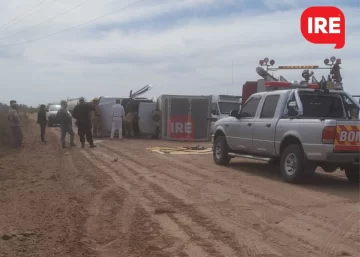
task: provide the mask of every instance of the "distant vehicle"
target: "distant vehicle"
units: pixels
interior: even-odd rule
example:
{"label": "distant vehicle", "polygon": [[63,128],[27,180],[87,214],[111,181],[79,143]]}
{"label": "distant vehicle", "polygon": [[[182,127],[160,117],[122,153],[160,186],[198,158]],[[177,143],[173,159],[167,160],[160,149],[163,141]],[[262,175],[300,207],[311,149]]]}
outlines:
{"label": "distant vehicle", "polygon": [[80,98],[76,98],[72,99],[68,99],[67,102],[68,109],[71,114],[73,114],[73,111],[76,105],[77,105]]}
{"label": "distant vehicle", "polygon": [[[217,165],[227,165],[233,157],[265,159],[274,164],[279,163],[281,172],[285,181],[293,183],[301,181],[304,176],[315,171],[316,167],[322,167],[325,172],[332,172],[339,168],[344,170],[349,181],[358,183],[360,171],[360,125],[359,116],[360,104],[349,94],[340,90],[316,89],[308,87],[304,88],[291,88],[284,90],[275,90],[253,94],[242,107],[241,111],[232,111],[230,117],[217,121],[215,125],[215,133],[213,137],[213,159]],[[269,82],[265,84],[278,83],[287,83],[285,82]]]}
{"label": "distant vehicle", "polygon": [[48,118],[48,126],[51,127],[55,125],[59,125],[57,120],[56,119],[56,115],[58,111],[61,107],[60,105],[49,105],[48,108],[47,116]]}
{"label": "distant vehicle", "polygon": [[215,132],[214,131],[214,126],[216,121],[223,118],[228,117],[231,111],[234,110],[239,110],[241,105],[241,96],[225,95],[214,95],[212,96],[211,117],[211,133]]}

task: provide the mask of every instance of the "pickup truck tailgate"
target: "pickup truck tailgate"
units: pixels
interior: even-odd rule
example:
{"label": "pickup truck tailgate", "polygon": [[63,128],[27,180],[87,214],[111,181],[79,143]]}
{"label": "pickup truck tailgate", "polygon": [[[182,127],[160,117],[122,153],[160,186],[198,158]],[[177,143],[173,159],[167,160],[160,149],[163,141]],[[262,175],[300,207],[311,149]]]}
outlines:
{"label": "pickup truck tailgate", "polygon": [[354,120],[350,121],[338,121],[336,127],[336,135],[334,143],[334,151],[339,152],[360,152],[360,121],[358,120]]}

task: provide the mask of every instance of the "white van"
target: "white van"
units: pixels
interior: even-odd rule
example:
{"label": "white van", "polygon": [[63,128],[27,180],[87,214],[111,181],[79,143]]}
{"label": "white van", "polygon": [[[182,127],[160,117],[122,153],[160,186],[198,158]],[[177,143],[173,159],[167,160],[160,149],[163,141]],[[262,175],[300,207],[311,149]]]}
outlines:
{"label": "white van", "polygon": [[242,97],[240,96],[226,95],[212,95],[212,99],[211,118],[211,133],[213,133],[214,127],[215,122],[218,120],[229,116],[231,110],[239,110],[241,106],[241,101]]}

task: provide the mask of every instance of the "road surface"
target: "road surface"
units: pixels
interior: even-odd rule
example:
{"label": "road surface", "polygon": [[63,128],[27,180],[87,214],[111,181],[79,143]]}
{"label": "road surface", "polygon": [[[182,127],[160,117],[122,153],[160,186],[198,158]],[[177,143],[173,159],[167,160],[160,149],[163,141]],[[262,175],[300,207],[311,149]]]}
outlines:
{"label": "road surface", "polygon": [[286,257],[360,256],[359,203],[359,186],[348,184],[341,171],[335,174],[319,174],[306,185],[292,185],[282,182],[276,168],[260,162],[240,159],[234,160],[228,168],[214,165],[211,155],[178,155],[154,153],[145,148],[160,146],[176,147],[190,144],[143,139],[117,141],[103,140],[96,149],[82,149],[78,147],[64,150],[59,146],[59,128],[52,128],[47,131],[47,144],[40,144],[38,128],[32,123],[25,128],[25,148],[18,153],[12,153],[0,159],[0,256],[45,256],[76,257],[80,256],[129,257],[169,257],[203,257],[207,256],[224,257],[256,256],[267,257],[281,256]]}

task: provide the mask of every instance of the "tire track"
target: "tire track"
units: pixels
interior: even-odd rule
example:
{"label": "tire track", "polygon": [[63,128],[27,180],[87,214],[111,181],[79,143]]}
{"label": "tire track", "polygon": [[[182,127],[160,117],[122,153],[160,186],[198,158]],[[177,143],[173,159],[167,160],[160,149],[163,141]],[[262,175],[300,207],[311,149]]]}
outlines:
{"label": "tire track", "polygon": [[[256,215],[252,213],[243,216],[244,220],[240,220],[240,224],[235,222],[239,220],[239,214],[242,217],[242,210],[231,211],[226,213],[218,212],[216,208],[211,210],[213,215],[216,215],[218,221],[224,217],[231,218],[236,227],[240,225],[242,230],[246,230],[258,236],[263,236],[266,241],[271,242],[272,245],[277,245],[278,248],[283,249],[287,246],[286,248],[292,248],[291,256],[293,256],[295,251],[300,257],[303,253],[303,250],[306,249],[310,252],[318,252],[318,247],[311,242],[306,240],[291,233],[291,231],[285,231],[270,225],[261,217],[264,215]],[[284,204],[276,199],[270,199],[261,194],[255,193],[245,188],[239,188],[240,191],[247,193],[255,198],[259,198],[272,204],[279,205],[285,208],[286,212],[283,218],[287,216],[291,217],[295,217],[294,209],[289,205]],[[114,152],[124,157],[139,166],[139,167],[146,168],[143,164],[127,155],[114,150]],[[206,208],[203,213],[209,212]],[[252,224],[250,231],[249,229],[249,224]],[[244,222],[245,219],[248,223]],[[112,148],[108,149],[112,151]],[[129,166],[135,166],[133,164]],[[135,168],[138,170],[141,168]],[[247,245],[251,245],[249,242]]]}
{"label": "tire track", "polygon": [[[208,225],[210,224],[218,229],[212,230],[217,234],[226,234],[229,236],[220,238],[228,243],[229,243],[229,238],[235,238],[239,239],[234,243],[238,245],[240,240],[242,244],[239,249],[244,248],[249,256],[258,256],[270,252],[276,252],[270,246],[265,243],[259,243],[261,240],[262,234],[264,230],[273,229],[268,227],[264,229],[262,226],[249,227],[249,224],[239,224],[239,211],[234,212],[233,217],[234,215],[237,219],[230,222],[224,220],[224,216],[218,213],[214,210],[210,210],[209,208],[201,206],[198,207],[201,213],[190,205],[186,201],[186,196],[178,196],[174,198],[165,187],[165,185],[156,183],[156,181],[152,186],[158,194],[168,199],[169,202],[173,202],[176,207],[181,207],[183,211],[187,211],[191,216],[197,213],[198,217],[197,221],[200,222],[209,218],[205,217],[211,213],[216,219],[216,221],[222,224],[219,228],[218,224],[206,222],[201,224],[209,229]],[[303,247],[298,245],[299,240],[308,246],[309,242],[305,242],[296,238],[292,238],[289,242],[289,237],[279,235],[279,232],[275,232],[271,234],[277,238],[274,240],[268,236],[268,242],[269,242],[286,252],[286,248],[292,247],[291,253],[293,257],[295,251],[299,254],[295,256],[303,256]],[[120,158],[121,162],[130,169],[133,169],[144,172],[149,173],[145,166],[141,166],[130,161]],[[234,228],[239,231],[246,231],[247,235],[246,237],[237,235],[237,237],[228,230],[234,230]],[[258,219],[255,220],[253,225],[258,225]],[[276,239],[278,239],[282,242],[287,242],[285,243],[279,244]],[[251,215],[246,217],[251,219],[252,219]],[[229,246],[234,248],[234,244]],[[243,255],[243,252],[238,254]],[[208,214],[204,216],[205,212]]]}
{"label": "tire track", "polygon": [[[144,196],[150,201],[154,203],[162,204],[167,203],[169,207],[174,204],[174,199],[177,199],[176,196],[169,200],[165,199],[161,196],[154,190],[148,190],[146,193],[153,197],[146,197],[146,194]],[[111,153],[103,153],[99,151],[95,151],[97,155],[102,157],[102,162],[105,162],[107,159],[107,165],[111,167],[115,170],[119,170],[119,166],[118,166],[110,161],[116,156],[110,156]],[[212,242],[204,242],[199,243],[204,247],[206,247],[206,251],[210,253],[212,257],[213,256],[223,256],[218,253],[214,255],[217,251],[211,246],[215,243],[219,246],[224,243],[211,241]],[[144,173],[140,173],[137,175],[144,174],[148,180],[150,187],[154,184],[164,186],[164,183],[154,182],[153,177],[149,171]],[[122,163],[122,170],[129,170],[134,168]],[[192,205],[192,203],[182,204],[174,206],[180,210],[186,205]],[[184,228],[183,224],[178,223],[177,220],[172,218],[173,222],[177,223],[178,227]],[[189,231],[188,235],[194,240],[194,232]],[[134,180],[134,177],[128,177],[129,180]],[[238,255],[234,253],[233,255],[228,255],[231,256],[237,257]],[[167,190],[174,190],[168,187]],[[143,181],[140,183],[148,183]],[[225,253],[229,253],[228,249]],[[120,164],[123,161],[119,160]],[[184,191],[182,194],[185,195]],[[93,157],[96,158],[96,156]],[[135,173],[135,168],[134,171]]]}
{"label": "tire track", "polygon": [[[137,205],[141,206],[160,226],[166,234],[170,235],[180,241],[179,246],[181,247],[177,247],[175,253],[185,252],[189,256],[195,256],[202,257],[211,256],[201,247],[191,241],[189,236],[174,222],[166,215],[151,215],[155,212],[151,202],[143,197],[142,195],[137,192],[135,193],[133,189],[130,185],[125,182],[123,177],[121,177],[111,169],[100,163],[98,158],[93,154],[90,155],[87,151],[81,151],[87,160],[111,176],[115,183],[122,187],[129,193],[133,192],[137,197]],[[163,250],[166,251],[166,249]]]}
{"label": "tire track", "polygon": [[[186,210],[190,206],[194,204],[189,201],[184,201],[184,197],[185,193],[182,193],[182,195],[174,194],[173,188],[165,186],[163,183],[156,181],[149,175],[149,171],[144,171],[144,168],[140,167],[136,168],[132,167],[133,164],[125,163],[127,162],[118,158],[122,164],[122,168],[131,169],[138,170],[136,171],[142,170],[142,174],[146,174],[148,181],[149,179],[150,186],[153,192],[150,194],[154,194],[158,196],[157,199],[162,198],[161,202],[171,203],[175,209],[181,211]],[[234,251],[234,254],[229,256],[244,256],[244,250],[249,247],[245,244],[241,244],[241,247],[237,242],[237,251]],[[211,241],[212,242],[201,242],[201,245],[206,246],[212,257],[216,251],[210,247],[215,242]],[[165,199],[158,191],[165,192],[165,194],[169,197]],[[219,233],[228,233],[224,231],[217,227],[216,232],[222,231]],[[189,216],[188,214],[188,219],[192,219],[191,215],[193,211],[192,209]],[[109,161],[113,158],[108,155],[107,160]],[[258,256],[258,254],[252,254],[248,256]],[[224,240],[228,240],[230,237],[224,237]],[[194,232],[189,232],[190,235],[194,235]],[[222,245],[222,242],[218,242],[217,245]],[[181,227],[185,227],[181,224],[177,224]],[[226,250],[225,253],[229,253],[229,250]],[[115,165],[114,169],[119,169]],[[174,219],[172,220],[175,222],[178,220]],[[154,186],[158,186],[158,187],[154,189]],[[182,201],[177,199],[182,198]],[[102,154],[101,157],[105,157]],[[108,165],[112,165],[110,162]],[[223,252],[221,249],[220,247],[220,251]],[[206,224],[203,226],[206,227]]]}
{"label": "tire track", "polygon": [[[215,175],[215,179],[208,174],[210,173],[202,168],[197,168],[191,165],[190,162],[182,162],[170,157],[163,155],[157,155],[158,158],[163,159],[168,163],[178,168],[182,168],[181,172],[189,174],[196,173],[204,176],[202,177],[215,183],[206,182],[202,183],[213,187],[217,186],[218,189],[212,197],[218,196],[221,190],[216,183],[217,182],[227,187],[234,187],[242,193],[236,196],[238,198],[242,198],[242,195],[250,196],[257,200],[261,199],[261,200],[269,203],[270,204],[258,203],[267,206],[267,208],[260,208],[261,213],[257,216],[264,221],[268,224],[266,221],[266,217],[270,215],[269,213],[275,213],[278,215],[272,224],[276,224],[287,218],[303,219],[305,224],[307,224],[310,216],[312,217],[311,222],[318,227],[322,227],[324,230],[335,229],[335,227],[331,221],[320,215],[315,214],[311,212],[311,208],[325,207],[337,203],[353,203],[352,201],[345,199],[341,199],[325,203],[323,202],[311,203],[300,206],[298,205],[288,204],[277,199],[249,189],[242,183],[229,183],[229,180]],[[118,152],[115,148],[108,146],[104,146],[104,147],[121,155],[125,156],[140,165],[145,165],[126,153]],[[198,194],[201,189],[194,188],[194,192]],[[322,200],[319,196],[314,199]],[[304,217],[299,217],[298,213],[299,213]],[[301,194],[307,194],[306,192]],[[264,219],[259,217],[265,217]],[[326,225],[322,224],[326,223]]]}
{"label": "tire track", "polygon": [[[188,174],[195,174],[206,180],[211,182],[220,184],[226,188],[231,187],[235,187],[240,190],[242,194],[245,194],[268,202],[275,206],[282,208],[290,209],[293,211],[294,206],[284,202],[278,200],[269,196],[264,195],[259,192],[256,192],[250,189],[245,187],[243,183],[237,180],[230,184],[228,179],[225,179],[221,176],[215,175],[211,176],[207,170],[200,168],[195,167],[188,163],[184,163],[173,158],[158,154],[157,158],[165,161],[171,165],[171,167],[176,168],[182,172],[186,172]],[[101,145],[101,147],[105,148],[122,156],[130,160],[140,166],[144,166],[144,164],[132,156],[125,152],[121,152],[117,149],[113,147],[105,145]]]}
{"label": "tire track", "polygon": [[[325,241],[325,245],[323,246],[322,251],[324,253],[328,256],[338,256],[345,247],[345,252],[351,251],[352,249],[351,248],[346,246],[346,244],[343,239],[344,239],[346,233],[351,230],[355,227],[359,226],[359,220],[360,216],[359,211],[355,211],[347,216],[339,225],[324,241]],[[358,253],[360,252],[360,248],[358,245],[357,249],[357,253]]]}

